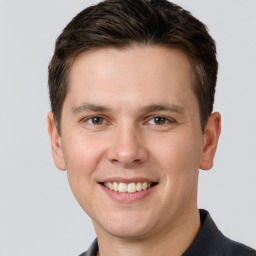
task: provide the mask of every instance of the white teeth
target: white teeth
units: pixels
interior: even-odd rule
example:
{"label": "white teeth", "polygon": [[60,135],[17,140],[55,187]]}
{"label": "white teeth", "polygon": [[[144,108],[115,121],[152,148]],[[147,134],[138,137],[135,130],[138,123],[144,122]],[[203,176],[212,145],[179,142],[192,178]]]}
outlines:
{"label": "white teeth", "polygon": [[128,193],[132,193],[136,192],[136,187],[135,183],[130,183],[129,182],[128,187],[127,189]]}
{"label": "white teeth", "polygon": [[136,189],[138,192],[142,190],[142,183],[138,182],[136,188]]}
{"label": "white teeth", "polygon": [[122,193],[128,192],[127,191],[127,184],[125,183],[119,183],[119,187],[118,191]]}
{"label": "white teeth", "polygon": [[119,183],[115,182],[114,181],[113,186],[114,191],[118,191],[118,184]]}
{"label": "white teeth", "polygon": [[131,183],[127,183],[109,182],[105,182],[104,185],[106,187],[113,191],[113,190],[117,192],[124,193],[133,193],[143,191],[141,190],[146,190],[152,186],[152,183],[144,182]]}
{"label": "white teeth", "polygon": [[109,187],[110,190],[113,190],[113,184],[111,183],[107,183],[110,184],[106,187]]}

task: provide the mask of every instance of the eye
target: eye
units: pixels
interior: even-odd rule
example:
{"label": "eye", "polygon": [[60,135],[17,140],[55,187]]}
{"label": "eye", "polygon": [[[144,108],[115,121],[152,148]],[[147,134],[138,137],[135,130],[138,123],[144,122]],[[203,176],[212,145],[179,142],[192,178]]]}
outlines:
{"label": "eye", "polygon": [[152,125],[152,124],[155,125],[163,125],[168,123],[172,123],[173,121],[167,118],[161,116],[158,116],[151,118],[148,123]]}
{"label": "eye", "polygon": [[86,119],[86,123],[87,122],[93,125],[101,125],[106,123],[106,121],[103,117],[97,116],[92,116],[94,117],[89,117],[91,118]]}

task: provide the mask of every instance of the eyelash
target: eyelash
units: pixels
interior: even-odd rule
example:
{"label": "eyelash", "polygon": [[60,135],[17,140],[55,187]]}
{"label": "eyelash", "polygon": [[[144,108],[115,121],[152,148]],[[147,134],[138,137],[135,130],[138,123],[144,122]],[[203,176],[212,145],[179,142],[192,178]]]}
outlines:
{"label": "eyelash", "polygon": [[[91,124],[92,125],[99,126],[97,125],[102,125],[106,123],[106,119],[104,117],[100,116],[93,116],[89,117],[83,120],[86,122]],[[103,123],[98,124],[94,124],[93,121],[93,119],[99,119],[103,121]],[[88,121],[91,120],[91,122]]]}
{"label": "eyelash", "polygon": [[[154,116],[150,118],[148,122],[148,125],[150,121],[153,120],[155,125],[160,126],[176,122],[174,120],[163,116]],[[156,120],[158,119],[163,119],[161,120],[165,122],[164,123],[158,124],[156,124]]]}
{"label": "eyelash", "polygon": [[[154,125],[161,126],[172,123],[175,123],[175,120],[162,116],[151,116],[146,123],[150,125]],[[91,116],[83,120],[91,125],[93,125],[97,126],[106,124],[107,121],[106,118],[105,118],[101,116]],[[93,119],[100,119],[101,123],[95,124],[94,122],[93,124]],[[163,122],[164,123],[156,124],[156,121],[157,119],[161,119]],[[150,124],[150,121],[153,120],[154,124]]]}

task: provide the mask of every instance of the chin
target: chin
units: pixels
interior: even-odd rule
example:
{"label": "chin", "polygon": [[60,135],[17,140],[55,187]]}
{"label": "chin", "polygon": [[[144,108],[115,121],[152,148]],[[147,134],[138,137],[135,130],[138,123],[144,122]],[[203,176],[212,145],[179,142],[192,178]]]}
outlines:
{"label": "chin", "polygon": [[115,237],[117,237],[125,239],[141,239],[147,236],[153,228],[152,221],[151,221],[146,218],[134,218],[126,216],[127,217],[117,218],[113,219],[99,223],[92,222],[94,223],[94,224],[97,235],[98,235],[98,232],[102,232],[102,230],[104,230],[106,234],[107,233]]}
{"label": "chin", "polygon": [[150,232],[148,231],[151,229],[145,228],[147,227],[143,228],[142,227],[138,228],[133,227],[124,225],[120,225],[119,227],[110,227],[107,229],[105,229],[106,232],[111,235],[118,238],[132,240],[136,239],[136,240],[145,238]]}

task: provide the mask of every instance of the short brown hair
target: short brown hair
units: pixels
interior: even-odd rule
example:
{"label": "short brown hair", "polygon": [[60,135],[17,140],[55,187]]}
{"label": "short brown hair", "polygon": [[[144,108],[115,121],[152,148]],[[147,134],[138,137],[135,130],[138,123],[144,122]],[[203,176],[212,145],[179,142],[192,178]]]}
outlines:
{"label": "short brown hair", "polygon": [[65,28],[56,41],[55,51],[49,66],[49,77],[48,81],[51,105],[58,131],[60,132],[61,114],[64,101],[68,91],[70,69],[75,58],[83,52],[101,48],[109,47],[124,48],[135,44],[156,45],[168,47],[179,47],[188,55],[191,61],[196,80],[193,84],[193,89],[198,101],[200,112],[201,125],[203,130],[213,108],[215,89],[216,85],[218,64],[216,58],[216,49],[214,41],[207,31],[206,26],[188,12],[180,7],[166,0],[106,0],[96,5],[88,7],[78,14]]}

